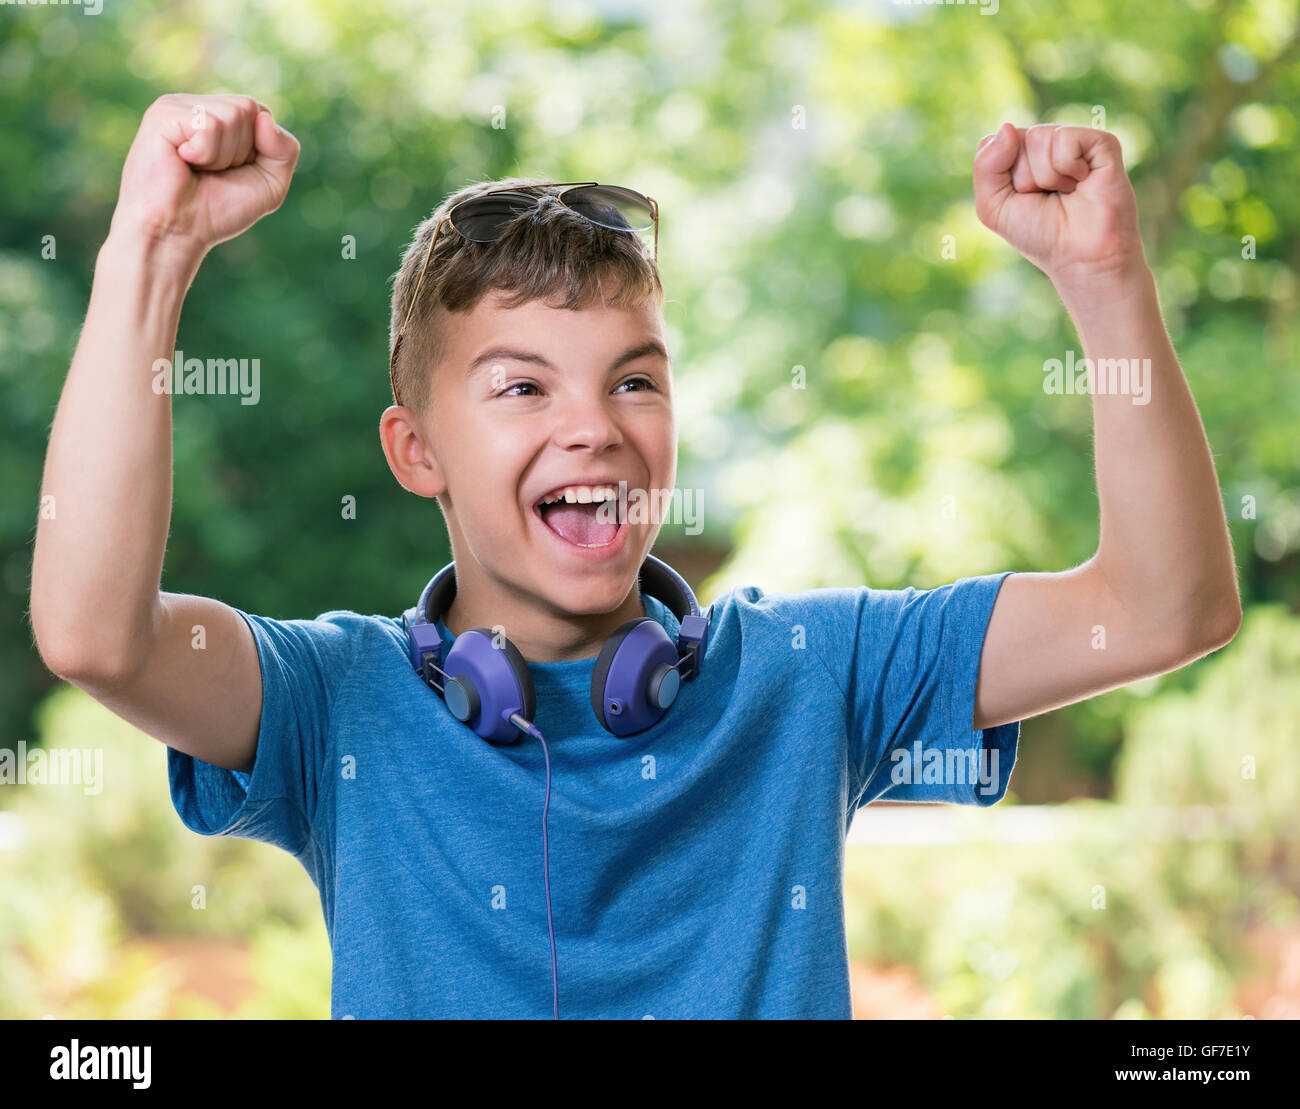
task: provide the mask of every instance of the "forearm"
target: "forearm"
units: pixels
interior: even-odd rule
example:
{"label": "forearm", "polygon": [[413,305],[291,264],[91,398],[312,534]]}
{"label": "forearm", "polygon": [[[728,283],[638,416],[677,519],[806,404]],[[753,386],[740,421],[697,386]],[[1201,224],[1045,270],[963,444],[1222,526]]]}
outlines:
{"label": "forearm", "polygon": [[[1235,563],[1213,459],[1196,406],[1161,319],[1154,276],[1143,261],[1117,276],[1082,287],[1056,286],[1078,329],[1085,356],[1093,365],[1094,444],[1100,512],[1100,539],[1094,562],[1124,609],[1176,634],[1190,634],[1194,625],[1224,626],[1234,624],[1239,607]],[[1105,363],[1109,359],[1127,359],[1127,392],[1107,392],[1124,383],[1123,363]]]}
{"label": "forearm", "polygon": [[170,519],[172,487],[171,398],[153,389],[155,359],[172,359],[181,305],[201,259],[153,243],[143,235],[112,230],[99,251],[86,319],[55,416],[46,458],[32,572],[31,617],[38,643],[48,663],[66,671],[99,668],[105,673],[118,673],[143,651],[157,608],[163,557]]}

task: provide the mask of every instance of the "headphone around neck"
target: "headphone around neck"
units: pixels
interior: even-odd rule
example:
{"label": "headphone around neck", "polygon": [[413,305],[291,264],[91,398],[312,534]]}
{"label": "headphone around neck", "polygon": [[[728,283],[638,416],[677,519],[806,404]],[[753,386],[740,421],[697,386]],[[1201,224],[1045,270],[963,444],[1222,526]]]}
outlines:
{"label": "headphone around neck", "polygon": [[[666,562],[647,554],[638,575],[640,591],[659,599],[679,619],[680,628],[675,644],[661,624],[647,615],[624,622],[607,640],[593,667],[590,702],[596,719],[606,731],[621,737],[643,732],[660,720],[676,698],[681,683],[700,673],[707,645],[712,606],[702,614],[690,586]],[[477,627],[457,635],[443,658],[443,643],[435,622],[449,609],[456,592],[454,561],[443,568],[424,588],[417,606],[404,612],[403,623],[411,663],[424,682],[442,697],[452,714],[485,740],[498,745],[518,741],[521,732],[538,735],[533,725],[536,703],[532,677],[519,650],[503,635],[498,648],[492,629]]]}

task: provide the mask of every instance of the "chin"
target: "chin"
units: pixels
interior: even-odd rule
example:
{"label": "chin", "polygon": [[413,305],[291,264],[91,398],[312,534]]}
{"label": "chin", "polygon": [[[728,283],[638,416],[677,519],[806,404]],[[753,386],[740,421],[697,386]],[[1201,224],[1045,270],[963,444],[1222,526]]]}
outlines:
{"label": "chin", "polygon": [[575,597],[571,591],[558,590],[550,597],[555,605],[574,616],[593,616],[606,614],[615,610],[626,601],[628,594],[634,583],[634,579],[595,588],[592,579],[598,576],[592,573],[588,579],[590,584],[583,592],[581,597]]}

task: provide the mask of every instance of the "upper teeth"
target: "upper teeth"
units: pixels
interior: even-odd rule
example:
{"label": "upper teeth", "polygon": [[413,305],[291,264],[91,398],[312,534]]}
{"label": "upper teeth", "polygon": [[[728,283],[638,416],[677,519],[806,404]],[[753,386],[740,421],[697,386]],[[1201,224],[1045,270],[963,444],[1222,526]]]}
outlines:
{"label": "upper teeth", "polygon": [[609,500],[617,498],[617,492],[612,486],[604,485],[565,486],[562,490],[546,496],[539,501],[539,505],[544,505],[562,500],[568,503],[590,503],[597,501]]}

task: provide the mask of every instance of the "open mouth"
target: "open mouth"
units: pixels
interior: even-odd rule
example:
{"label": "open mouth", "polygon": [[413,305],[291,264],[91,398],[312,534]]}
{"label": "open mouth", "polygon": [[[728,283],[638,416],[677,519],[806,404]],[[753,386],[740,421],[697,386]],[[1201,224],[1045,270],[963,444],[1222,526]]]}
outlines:
{"label": "open mouth", "polygon": [[533,512],[544,526],[560,539],[575,547],[590,549],[611,548],[619,539],[626,526],[619,518],[617,492],[609,486],[594,488],[588,501],[567,498],[562,494],[543,498],[533,505]]}

